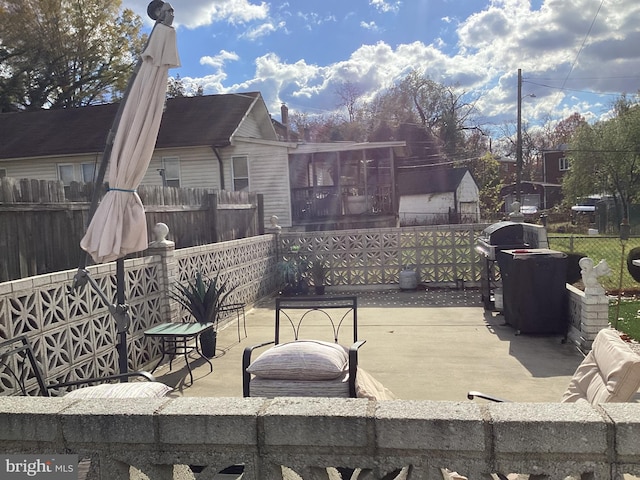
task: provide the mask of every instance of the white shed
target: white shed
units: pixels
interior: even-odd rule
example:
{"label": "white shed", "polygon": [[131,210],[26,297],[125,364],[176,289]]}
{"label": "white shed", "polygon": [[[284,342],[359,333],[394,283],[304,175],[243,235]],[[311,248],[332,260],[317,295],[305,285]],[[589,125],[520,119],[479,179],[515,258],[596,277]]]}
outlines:
{"label": "white shed", "polygon": [[416,166],[414,167],[399,167],[397,177],[397,190],[399,197],[399,220],[401,225],[445,224],[454,223],[476,223],[480,219],[478,186],[467,168],[446,168],[430,166]]}

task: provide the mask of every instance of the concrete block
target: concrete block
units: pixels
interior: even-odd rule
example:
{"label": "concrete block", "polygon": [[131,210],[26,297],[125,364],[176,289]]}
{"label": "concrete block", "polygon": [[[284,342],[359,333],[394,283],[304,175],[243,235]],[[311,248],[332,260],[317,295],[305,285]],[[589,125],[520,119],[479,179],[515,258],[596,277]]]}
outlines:
{"label": "concrete block", "polygon": [[378,402],[376,410],[376,437],[378,449],[422,450],[450,450],[458,452],[485,452],[485,428],[480,404],[470,402],[403,401],[402,401]]}
{"label": "concrete block", "polygon": [[181,444],[241,445],[255,446],[257,435],[257,415],[265,403],[265,399],[255,398],[224,398],[182,397],[173,399],[158,415],[159,441],[165,444]]}
{"label": "concrete block", "polygon": [[143,398],[145,399],[97,399],[77,400],[67,409],[60,413],[64,437],[67,441],[80,443],[149,444],[153,446],[158,441],[155,428],[155,414],[169,399]]}
{"label": "concrete block", "polygon": [[495,452],[497,456],[520,454],[525,453],[541,459],[546,455],[558,455],[565,457],[581,454],[588,455],[591,461],[606,459],[607,443],[607,429],[602,416],[586,402],[577,404],[550,403],[546,404],[520,403],[505,403],[488,405],[493,424]]}
{"label": "concrete block", "polygon": [[640,459],[640,453],[637,446],[640,445],[640,404],[636,403],[611,403],[600,405],[613,422],[615,429],[615,443],[617,460],[624,461],[629,461],[632,459],[639,463]]}
{"label": "concrete block", "polygon": [[53,442],[60,441],[62,437],[62,428],[53,415],[57,414],[62,411],[73,402],[59,398],[33,397],[10,397],[0,396],[0,441],[30,442]]}
{"label": "concrete block", "polygon": [[264,443],[267,448],[289,445],[305,445],[307,449],[314,449],[320,447],[328,447],[333,449],[343,447],[365,447],[373,444],[373,439],[369,435],[370,418],[368,413],[369,401],[365,399],[309,398],[284,397],[274,399],[260,416],[264,431]]}

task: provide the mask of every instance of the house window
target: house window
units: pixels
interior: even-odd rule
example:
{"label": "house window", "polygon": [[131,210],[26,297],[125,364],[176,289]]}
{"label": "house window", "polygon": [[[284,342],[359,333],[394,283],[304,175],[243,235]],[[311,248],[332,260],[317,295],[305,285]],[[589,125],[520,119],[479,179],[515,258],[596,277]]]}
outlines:
{"label": "house window", "polygon": [[5,178],[7,176],[6,171],[6,169],[0,169],[0,178]]}
{"label": "house window", "polygon": [[163,186],[176,187],[181,187],[180,176],[180,161],[178,157],[164,157],[163,160],[163,171],[161,171],[161,175],[163,180]]}
{"label": "house window", "polygon": [[569,170],[569,159],[566,157],[561,157],[559,160],[559,169],[560,171],[564,171]]}
{"label": "house window", "polygon": [[245,155],[240,157],[232,157],[232,167],[233,189],[235,191],[249,190],[249,182],[248,159]]}
{"label": "house window", "polygon": [[82,182],[87,183],[93,183],[95,180],[96,163],[81,163],[82,178]]}
{"label": "house window", "polygon": [[75,170],[73,164],[57,164],[58,175],[58,179],[63,182],[64,186],[70,186],[71,182],[75,181]]}

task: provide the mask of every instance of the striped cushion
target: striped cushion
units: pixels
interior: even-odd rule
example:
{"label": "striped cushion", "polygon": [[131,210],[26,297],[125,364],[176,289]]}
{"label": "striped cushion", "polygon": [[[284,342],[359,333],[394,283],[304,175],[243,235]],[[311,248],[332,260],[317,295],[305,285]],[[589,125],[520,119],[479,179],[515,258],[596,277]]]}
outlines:
{"label": "striped cushion", "polygon": [[284,380],[275,380],[255,377],[251,380],[250,387],[250,393],[252,397],[265,397],[269,398],[282,397],[350,397],[349,392],[348,373],[340,378],[330,380],[320,381]]}
{"label": "striped cushion", "polygon": [[348,367],[348,351],[339,344],[313,340],[299,340],[292,342],[276,345],[263,353],[247,368],[247,372],[263,378],[279,380],[304,380],[309,381],[335,379],[343,375]]}
{"label": "striped cushion", "polygon": [[64,395],[65,398],[87,399],[104,398],[159,398],[163,397],[173,389],[164,384],[159,382],[129,382],[127,383],[110,383],[87,387],[79,388]]}

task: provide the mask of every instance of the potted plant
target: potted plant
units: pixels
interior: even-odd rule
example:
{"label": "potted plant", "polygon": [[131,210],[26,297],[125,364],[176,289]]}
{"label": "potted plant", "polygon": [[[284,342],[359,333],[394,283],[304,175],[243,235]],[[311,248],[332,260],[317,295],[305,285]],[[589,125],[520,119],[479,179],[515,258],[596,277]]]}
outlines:
{"label": "potted plant", "polygon": [[174,290],[170,292],[170,297],[179,303],[182,307],[188,311],[195,320],[200,323],[214,323],[214,328],[201,334],[200,339],[202,354],[208,358],[214,357],[216,349],[217,325],[219,313],[229,295],[235,290],[236,286],[229,286],[227,282],[221,282],[219,273],[213,279],[205,278],[199,270],[194,279],[181,283],[177,283]]}
{"label": "potted plant", "polygon": [[308,293],[309,286],[304,274],[309,269],[309,263],[305,258],[300,256],[300,251],[298,246],[293,246],[288,256],[278,263],[278,270],[281,276],[283,287],[279,295],[290,296]]}
{"label": "potted plant", "polygon": [[323,295],[325,291],[326,279],[327,274],[328,270],[326,263],[322,259],[317,257],[311,263],[310,270],[314,285],[315,291],[317,295]]}

